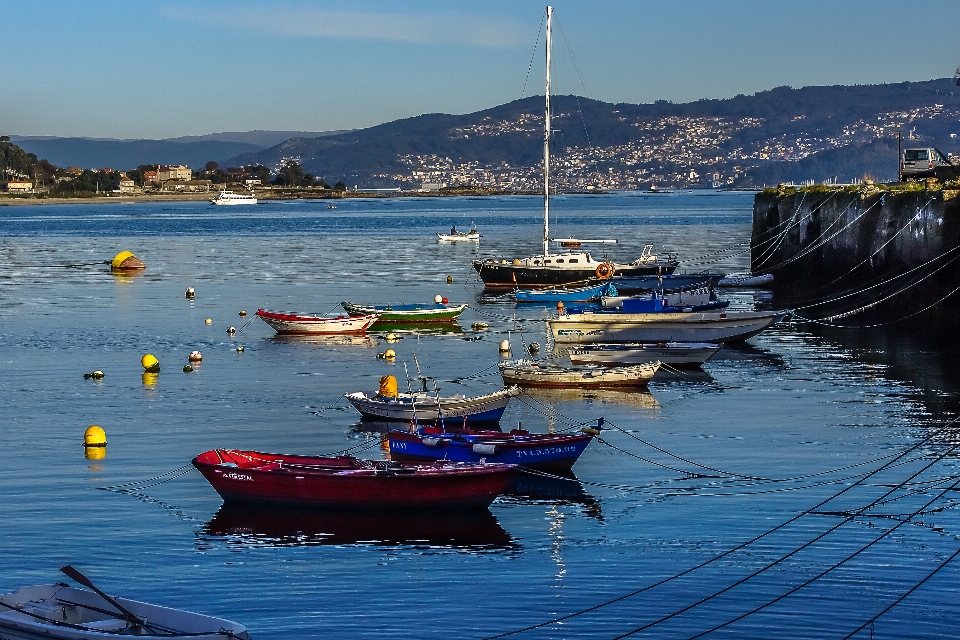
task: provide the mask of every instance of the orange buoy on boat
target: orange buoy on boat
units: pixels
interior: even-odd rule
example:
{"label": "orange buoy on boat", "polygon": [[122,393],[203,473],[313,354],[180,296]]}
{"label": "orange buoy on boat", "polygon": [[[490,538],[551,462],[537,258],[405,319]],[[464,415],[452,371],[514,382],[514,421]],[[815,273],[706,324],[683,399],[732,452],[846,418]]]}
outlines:
{"label": "orange buoy on boat", "polygon": [[145,264],[130,251],[123,251],[116,255],[111,262],[111,270],[116,271],[141,270],[145,268]]}

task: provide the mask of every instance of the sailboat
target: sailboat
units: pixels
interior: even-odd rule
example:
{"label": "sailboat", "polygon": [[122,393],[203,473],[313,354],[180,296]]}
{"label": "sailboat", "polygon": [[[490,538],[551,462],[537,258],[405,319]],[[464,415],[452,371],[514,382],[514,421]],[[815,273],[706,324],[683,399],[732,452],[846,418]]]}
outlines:
{"label": "sailboat", "polygon": [[[500,258],[489,258],[474,260],[472,264],[486,288],[540,288],[564,286],[582,286],[591,281],[608,279],[616,274],[627,276],[665,275],[673,273],[679,263],[671,256],[658,257],[648,249],[635,261],[623,264],[593,257],[588,251],[578,251],[555,254],[550,254],[549,214],[551,114],[551,92],[550,81],[552,38],[552,5],[546,8],[546,64],[543,179],[544,190],[543,254],[531,257],[510,259]],[[554,240],[565,247],[579,247],[581,243],[616,243],[616,240],[585,240],[565,238]]]}

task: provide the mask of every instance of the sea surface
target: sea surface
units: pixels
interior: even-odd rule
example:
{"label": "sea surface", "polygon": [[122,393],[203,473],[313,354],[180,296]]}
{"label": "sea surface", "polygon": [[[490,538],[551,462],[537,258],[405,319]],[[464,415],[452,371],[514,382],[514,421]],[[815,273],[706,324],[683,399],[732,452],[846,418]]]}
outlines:
{"label": "sea surface", "polygon": [[[343,200],[332,210],[322,201],[266,202],[253,207],[215,207],[199,202],[0,207],[0,591],[66,579],[57,568],[71,563],[109,593],[232,619],[247,625],[254,638],[484,638],[548,622],[515,638],[691,638],[843,638],[886,610],[856,638],[939,638],[960,636],[960,560],[942,565],[960,546],[957,437],[948,423],[956,414],[959,385],[949,359],[926,364],[930,349],[901,331],[829,330],[795,321],[783,323],[735,348],[726,348],[701,371],[659,375],[646,392],[530,393],[511,402],[500,426],[544,432],[604,418],[608,428],[573,467],[577,479],[530,479],[477,516],[354,514],[227,507],[189,462],[198,453],[216,447],[321,455],[355,446],[359,456],[380,458],[380,424],[362,424],[343,393],[376,389],[381,375],[422,372],[437,379],[442,393],[482,394],[499,387],[497,343],[509,338],[516,357],[533,341],[562,363],[565,353],[549,344],[542,320],[550,310],[485,298],[468,261],[476,256],[523,256],[540,251],[542,200],[536,197]],[[584,246],[622,262],[637,257],[645,244],[678,254],[686,270],[747,271],[752,199],[749,193],[680,192],[566,196],[552,201],[552,231],[558,235],[620,240],[615,244]],[[471,305],[453,331],[402,334],[388,346],[382,334],[347,340],[282,339],[252,314],[259,308],[327,313],[343,300],[374,303],[430,302],[436,294]],[[484,237],[480,245],[438,245],[434,233],[474,222]],[[141,276],[115,276],[102,261],[130,249],[148,265]],[[723,293],[736,309],[776,308],[771,292],[742,290]],[[85,428],[102,425],[109,441],[103,459],[87,459],[81,444]],[[155,354],[162,372],[144,377],[140,357]],[[180,371],[192,349],[204,355],[192,374]],[[143,482],[179,468],[187,472],[160,484]],[[394,364],[376,357],[389,346],[399,354]],[[106,376],[97,382],[82,375],[99,368]],[[131,492],[99,489],[136,482]]]}

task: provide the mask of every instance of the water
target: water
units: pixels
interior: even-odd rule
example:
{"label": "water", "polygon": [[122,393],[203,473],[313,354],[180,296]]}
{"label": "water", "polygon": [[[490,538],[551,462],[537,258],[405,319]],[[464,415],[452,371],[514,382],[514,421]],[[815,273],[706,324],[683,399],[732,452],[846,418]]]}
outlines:
{"label": "water", "polygon": [[[574,469],[581,482],[534,486],[497,500],[487,514],[470,518],[357,516],[222,508],[219,498],[196,471],[133,495],[96,489],[164,474],[214,446],[318,454],[369,443],[364,455],[378,456],[378,437],[340,397],[345,392],[376,389],[379,376],[414,366],[413,354],[445,391],[484,394],[500,384],[492,371],[500,339],[546,344],[542,309],[481,303],[469,259],[478,255],[525,255],[539,248],[540,199],[518,198],[349,200],[334,209],[304,200],[225,209],[190,203],[0,208],[0,435],[3,443],[0,590],[60,580],[57,567],[71,562],[109,592],[239,620],[258,638],[479,638],[528,626],[611,600],[691,568],[797,516],[918,443],[901,461],[821,508],[832,513],[862,508],[937,459],[950,435],[923,442],[956,406],[957,386],[947,368],[934,387],[913,381],[911,337],[886,333],[879,347],[858,334],[816,332],[799,324],[778,326],[736,349],[726,349],[697,375],[654,381],[648,393],[542,394],[511,403],[502,423],[542,431],[600,417],[664,451],[615,430],[590,445]],[[759,576],[634,636],[686,639],[780,597],[867,544],[897,523],[887,516],[912,513],[937,494],[926,484],[803,547],[843,519],[831,514],[805,516],[740,551],[663,586],[517,638],[613,638],[692,605],[791,553]],[[960,527],[951,492],[925,513],[803,589],[712,634],[732,638],[842,638],[903,594],[958,548]],[[749,240],[750,194],[676,193],[564,197],[553,202],[557,234],[621,240],[621,245],[594,245],[617,260],[631,259],[648,241],[696,258]],[[379,335],[338,344],[279,338],[252,314],[258,307],[325,312],[340,301],[407,302],[430,300],[436,294],[471,303],[458,333],[410,335],[395,343],[397,365],[375,357],[387,347]],[[958,636],[958,565],[950,564],[874,624],[874,638]],[[436,244],[433,233],[475,221],[484,237],[482,246]],[[149,265],[141,276],[119,277],[97,264],[130,249]],[[103,460],[86,460],[79,442],[90,424],[103,426],[110,442]],[[697,269],[746,270],[749,256],[735,248],[704,259]],[[769,293],[730,293],[735,308],[775,306]],[[948,456],[912,482],[958,476],[956,460]],[[163,369],[155,381],[143,380],[139,359],[147,351],[158,356]],[[789,483],[725,476],[703,467],[757,478],[789,479],[862,464]],[[179,371],[194,348],[203,351],[203,362],[189,375]],[[491,325],[476,341],[468,326],[479,319]],[[106,372],[102,382],[81,377],[96,368]],[[194,302],[183,297],[188,285],[197,289]],[[224,330],[245,327],[233,338]]]}

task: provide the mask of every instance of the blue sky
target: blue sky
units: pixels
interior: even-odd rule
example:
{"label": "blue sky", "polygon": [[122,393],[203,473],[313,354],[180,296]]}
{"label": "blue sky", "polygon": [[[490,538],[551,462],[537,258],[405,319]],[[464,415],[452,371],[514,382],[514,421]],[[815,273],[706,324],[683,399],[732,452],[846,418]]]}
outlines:
{"label": "blue sky", "polygon": [[[169,0],[149,3],[0,0],[0,134],[156,138],[252,129],[323,130],[366,127],[399,118],[432,112],[467,113],[520,98],[545,4],[542,0],[434,0],[215,2]],[[960,64],[960,0],[556,0],[555,5],[555,93],[577,93],[610,102],[684,101],[747,94],[781,85],[867,84],[950,77]],[[542,35],[525,94],[542,94]],[[586,89],[578,81],[563,36],[586,78]]]}

